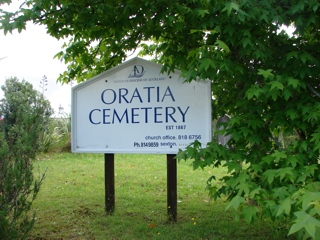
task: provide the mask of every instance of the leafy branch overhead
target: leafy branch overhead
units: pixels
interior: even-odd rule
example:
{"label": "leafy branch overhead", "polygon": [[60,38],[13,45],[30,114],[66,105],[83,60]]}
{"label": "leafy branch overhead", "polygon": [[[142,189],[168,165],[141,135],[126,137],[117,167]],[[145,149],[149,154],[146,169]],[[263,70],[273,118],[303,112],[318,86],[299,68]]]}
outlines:
{"label": "leafy branch overhead", "polygon": [[[227,147],[219,145],[214,141],[201,148],[197,142],[178,154],[180,159],[193,158],[194,168],[225,166],[230,171],[228,175],[216,180],[224,184],[216,184],[213,176],[208,182],[209,192],[213,198],[226,196],[230,200],[229,209],[233,209],[248,222],[252,222],[259,217],[269,217],[277,221],[287,221],[290,227],[287,233],[320,239],[320,224],[319,201],[312,196],[318,196],[320,189],[320,173],[318,160],[320,153],[320,91],[319,87],[320,57],[320,3],[316,0],[261,0],[217,1],[203,0],[152,1],[146,0],[129,0],[124,2],[116,0],[60,1],[38,0],[25,1],[16,12],[6,12],[2,10],[0,14],[1,28],[6,33],[24,29],[28,21],[47,26],[48,34],[58,39],[65,39],[66,43],[63,50],[55,56],[68,64],[68,70],[60,75],[59,81],[66,83],[74,79],[81,82],[118,64],[125,60],[128,54],[138,51],[143,55],[151,55],[156,62],[163,64],[163,71],[172,71],[176,68],[180,69],[187,80],[200,79],[211,79],[214,98],[212,109],[213,119],[226,115],[232,117],[225,129],[225,134],[231,136]],[[286,26],[294,29],[292,34],[287,33]],[[1,1],[2,5],[9,1]]]}

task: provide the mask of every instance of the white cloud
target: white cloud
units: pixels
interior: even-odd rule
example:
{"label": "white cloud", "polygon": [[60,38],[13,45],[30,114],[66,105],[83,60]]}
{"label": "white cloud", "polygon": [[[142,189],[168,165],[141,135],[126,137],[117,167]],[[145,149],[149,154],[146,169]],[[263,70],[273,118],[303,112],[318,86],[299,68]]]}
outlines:
{"label": "white cloud", "polygon": [[[28,24],[26,29],[19,34],[16,30],[13,34],[8,33],[5,37],[2,31],[0,34],[0,58],[5,58],[0,61],[0,85],[4,84],[6,78],[13,77],[19,78],[20,80],[24,79],[33,84],[34,88],[41,91],[40,82],[44,75],[46,75],[48,82],[47,90],[44,94],[50,101],[53,108],[57,112],[60,105],[63,107],[66,113],[70,113],[71,97],[71,89],[70,85],[63,85],[57,81],[58,75],[66,69],[66,66],[57,59],[53,59],[54,55],[60,51],[63,41],[59,41],[47,34],[44,26]],[[4,97],[2,91],[0,91],[0,98]]]}

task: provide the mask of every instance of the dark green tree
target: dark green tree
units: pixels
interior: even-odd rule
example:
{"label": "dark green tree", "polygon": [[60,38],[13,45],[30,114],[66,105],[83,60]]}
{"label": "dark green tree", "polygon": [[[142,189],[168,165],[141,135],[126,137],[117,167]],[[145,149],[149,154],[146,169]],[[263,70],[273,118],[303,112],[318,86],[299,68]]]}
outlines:
{"label": "dark green tree", "polygon": [[35,179],[33,169],[33,161],[36,155],[39,151],[39,138],[40,134],[44,129],[52,112],[49,101],[43,98],[43,95],[33,89],[32,85],[25,81],[20,82],[17,78],[11,78],[6,80],[5,85],[1,86],[4,93],[4,97],[0,102],[0,116],[2,116],[0,131],[0,239],[24,239],[33,226],[34,220],[34,216],[28,214],[32,204],[36,197],[45,174]]}
{"label": "dark green tree", "polygon": [[[260,216],[290,222],[290,234],[298,232],[313,238],[320,238],[320,170],[319,165],[320,143],[320,95],[319,91],[320,27],[320,3],[316,0],[242,0],[235,1],[214,0],[179,0],[175,1],[161,0],[133,0],[123,1],[117,0],[59,1],[45,0],[39,1],[31,0],[25,2],[15,13],[1,12],[1,27],[6,34],[14,29],[23,30],[28,21],[46,26],[49,34],[57,39],[68,38],[69,42],[56,56],[68,64],[68,71],[60,75],[60,81],[68,82],[72,79],[83,81],[122,62],[128,52],[134,52],[140,45],[143,54],[153,55],[155,61],[164,65],[163,71],[171,71],[176,68],[180,69],[188,82],[194,79],[212,79],[213,105],[213,118],[227,114],[231,117],[230,123],[225,123],[224,131],[232,136],[228,144],[229,148],[220,145],[213,141],[203,148],[196,142],[185,151],[179,153],[179,158],[194,158],[194,168],[223,165],[228,168],[229,174],[221,179],[223,185],[214,185],[212,181],[208,181],[208,188],[213,198],[226,196],[230,202],[227,208],[233,208],[250,223]],[[290,35],[282,29],[285,26],[294,28],[294,32]]]}

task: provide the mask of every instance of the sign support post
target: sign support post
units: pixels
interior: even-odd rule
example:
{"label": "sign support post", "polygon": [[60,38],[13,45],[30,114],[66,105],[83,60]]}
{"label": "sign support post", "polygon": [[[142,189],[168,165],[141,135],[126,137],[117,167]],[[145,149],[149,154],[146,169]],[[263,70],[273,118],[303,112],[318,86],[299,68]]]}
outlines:
{"label": "sign support post", "polygon": [[115,208],[115,185],[114,178],[115,174],[114,169],[114,154],[106,154],[108,153],[104,154],[105,158],[105,204],[106,212],[111,215]]}
{"label": "sign support post", "polygon": [[172,221],[176,222],[177,220],[177,165],[176,154],[167,154],[167,211],[169,220]]}

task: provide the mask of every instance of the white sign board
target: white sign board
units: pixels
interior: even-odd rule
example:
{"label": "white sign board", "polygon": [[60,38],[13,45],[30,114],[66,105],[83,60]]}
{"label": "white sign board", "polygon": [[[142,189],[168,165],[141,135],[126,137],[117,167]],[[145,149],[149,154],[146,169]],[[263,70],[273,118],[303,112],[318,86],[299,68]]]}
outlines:
{"label": "white sign board", "polygon": [[183,149],[193,141],[198,140],[205,146],[211,139],[212,134],[211,127],[211,87],[209,81],[204,81],[188,83],[183,83],[184,79],[180,78],[180,73],[160,74],[162,66],[139,58],[134,58],[87,81],[72,88],[72,151],[82,153],[153,153],[176,154],[179,149]]}

